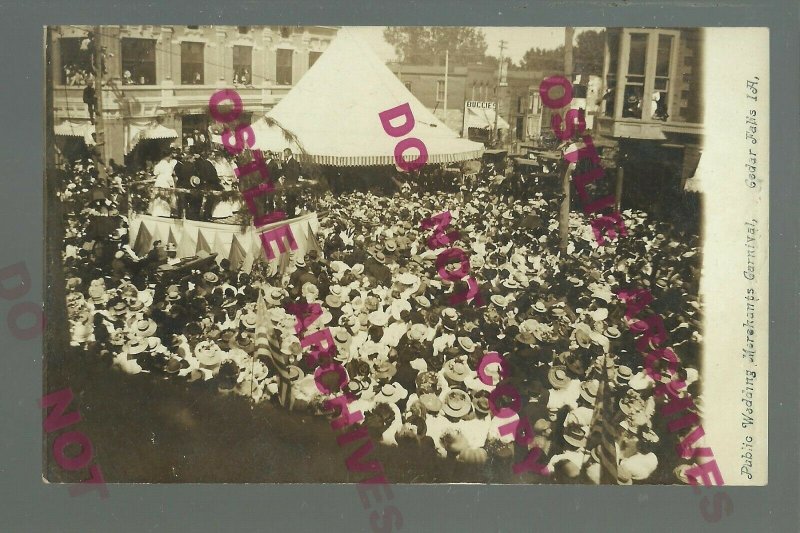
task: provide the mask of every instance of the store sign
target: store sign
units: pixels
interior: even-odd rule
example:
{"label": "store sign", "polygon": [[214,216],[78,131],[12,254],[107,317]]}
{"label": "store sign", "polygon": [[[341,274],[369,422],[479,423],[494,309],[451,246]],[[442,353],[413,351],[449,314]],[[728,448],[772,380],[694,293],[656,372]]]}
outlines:
{"label": "store sign", "polygon": [[497,108],[496,107],[496,102],[472,101],[465,101],[465,107],[468,108],[493,109]]}

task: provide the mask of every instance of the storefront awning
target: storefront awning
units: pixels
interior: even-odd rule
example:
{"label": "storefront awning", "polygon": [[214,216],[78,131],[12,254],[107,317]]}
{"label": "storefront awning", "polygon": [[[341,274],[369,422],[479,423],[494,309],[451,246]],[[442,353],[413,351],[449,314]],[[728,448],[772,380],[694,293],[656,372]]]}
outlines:
{"label": "storefront awning", "polygon": [[75,122],[66,120],[59,124],[54,126],[54,134],[58,136],[75,137],[81,137],[87,145],[92,145],[96,144],[91,134],[95,133],[95,126],[88,122]]}
{"label": "storefront awning", "polygon": [[174,139],[178,138],[178,134],[176,130],[164,126],[160,124],[154,124],[152,123],[140,124],[133,123],[128,125],[127,145],[125,151],[126,155],[133,150],[140,140],[161,139]]}
{"label": "storefront awning", "polygon": [[[465,126],[467,128],[494,129],[495,125],[495,110],[483,108],[474,108],[470,107],[466,109]],[[502,117],[498,116],[497,119],[497,130],[510,129],[510,125]]]}

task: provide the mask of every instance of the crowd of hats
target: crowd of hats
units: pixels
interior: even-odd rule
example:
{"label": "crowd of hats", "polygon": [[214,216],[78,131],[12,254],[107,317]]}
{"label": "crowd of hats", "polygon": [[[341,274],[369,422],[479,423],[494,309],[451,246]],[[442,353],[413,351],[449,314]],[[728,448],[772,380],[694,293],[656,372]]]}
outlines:
{"label": "crowd of hats", "polygon": [[[648,219],[644,212],[623,211],[629,236],[600,248],[584,216],[573,212],[570,221],[570,243],[565,253],[558,252],[557,203],[534,192],[500,205],[480,183],[465,195],[430,191],[416,186],[392,197],[359,192],[323,197],[320,239],[324,258],[313,251],[305,257],[292,254],[286,272],[277,272],[277,261],[248,273],[230,271],[226,260],[174,283],[158,281],[157,270],[173,254],[159,247],[144,257],[135,257],[121,230],[116,252],[101,259],[87,244],[80,224],[69,223],[66,245],[67,301],[72,341],[125,372],[153,374],[251,398],[255,402],[274,401],[279,386],[270,359],[255,357],[256,299],[263,290],[283,353],[290,358],[295,409],[326,415],[323,400],[294,331],[295,320],[283,307],[301,301],[320,304],[325,311],[309,330],[330,327],[337,345],[336,358],[348,372],[347,392],[355,398],[349,411],[360,410],[387,445],[427,447],[433,453],[469,463],[513,460],[513,435],[499,436],[498,427],[510,421],[491,416],[488,399],[490,387],[477,378],[477,364],[486,351],[500,352],[512,368],[506,377],[523,396],[519,416],[528,417],[555,477],[560,481],[599,482],[597,451],[589,446],[589,428],[601,381],[608,379],[607,393],[624,416],[618,445],[622,483],[651,479],[655,472],[673,482],[686,469],[670,450],[675,444],[656,412],[657,401],[624,318],[624,305],[613,294],[619,287],[648,287],[655,299],[651,307],[662,315],[672,346],[683,364],[682,376],[699,407],[697,375],[700,348],[699,237],[681,228]],[[449,306],[449,297],[467,287],[440,281],[435,265],[436,252],[428,249],[420,220],[449,210],[486,305],[480,307],[471,303]]]}

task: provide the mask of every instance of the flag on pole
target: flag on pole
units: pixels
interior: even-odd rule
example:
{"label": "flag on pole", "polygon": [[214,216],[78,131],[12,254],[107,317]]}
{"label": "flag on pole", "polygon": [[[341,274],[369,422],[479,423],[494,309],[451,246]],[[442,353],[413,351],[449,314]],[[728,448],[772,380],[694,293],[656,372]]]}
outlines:
{"label": "flag on pole", "polygon": [[600,484],[619,484],[617,450],[617,441],[619,437],[619,423],[621,419],[621,414],[615,407],[613,400],[613,395],[608,382],[608,360],[604,358],[603,368],[590,427],[590,437],[589,442],[597,444],[597,455],[600,465]]}
{"label": "flag on pole", "polygon": [[318,254],[318,258],[321,259],[323,258],[323,252],[319,243],[317,237],[312,228],[310,222],[307,225],[306,233],[307,235],[307,251],[316,250]]}
{"label": "flag on pole", "polygon": [[262,289],[259,295],[256,311],[257,323],[256,327],[254,361],[256,356],[260,357],[267,357],[272,361],[277,373],[278,381],[278,400],[281,405],[291,410],[293,405],[292,388],[289,370],[288,356],[282,353],[280,342],[267,306]]}

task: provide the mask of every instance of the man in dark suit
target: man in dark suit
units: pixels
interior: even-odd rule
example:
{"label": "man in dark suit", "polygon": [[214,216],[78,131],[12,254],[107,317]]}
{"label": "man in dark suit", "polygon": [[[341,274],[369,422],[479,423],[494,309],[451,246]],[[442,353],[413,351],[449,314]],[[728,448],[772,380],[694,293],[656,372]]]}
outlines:
{"label": "man in dark suit", "polygon": [[286,209],[287,217],[292,218],[296,215],[297,193],[296,187],[299,185],[301,170],[299,162],[295,158],[290,148],[284,150],[285,160],[282,171],[283,175],[283,185],[288,189],[285,195],[286,199]]}
{"label": "man in dark suit", "polygon": [[[211,154],[207,149],[195,163],[195,173],[200,179],[200,189],[204,191],[223,191],[222,185],[215,167],[210,158]],[[202,213],[205,220],[210,219],[218,198],[212,194],[206,194]]]}
{"label": "man in dark suit", "polygon": [[288,148],[284,150],[285,162],[283,166],[283,174],[285,185],[296,185],[299,181],[301,170],[299,162],[295,159],[291,149]]}
{"label": "man in dark suit", "polygon": [[[195,174],[193,156],[187,153],[183,153],[177,150],[175,154],[176,162],[173,172],[175,176],[175,185],[177,189],[187,190],[192,188],[190,181],[191,176]],[[181,219],[187,211],[186,207],[189,201],[189,194],[180,190],[178,193],[178,215]]]}
{"label": "man in dark suit", "polygon": [[[282,171],[276,156],[275,152],[269,150],[266,154],[266,163],[269,179],[276,187],[282,175]],[[268,212],[275,211],[275,201],[274,194],[269,194],[265,201]]]}

